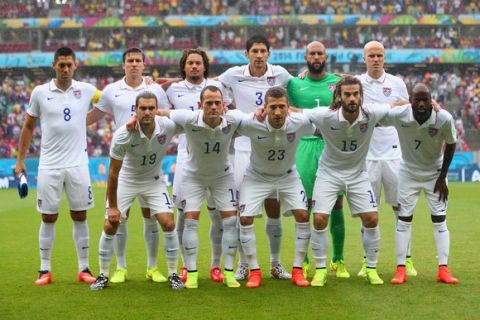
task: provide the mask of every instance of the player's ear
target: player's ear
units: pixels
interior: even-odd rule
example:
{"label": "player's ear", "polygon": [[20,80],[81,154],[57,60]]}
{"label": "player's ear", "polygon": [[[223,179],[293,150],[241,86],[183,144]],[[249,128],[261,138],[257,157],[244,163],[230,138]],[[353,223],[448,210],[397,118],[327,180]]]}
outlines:
{"label": "player's ear", "polygon": [[199,102],[197,102],[198,105],[198,109],[202,109],[202,105],[200,100]]}

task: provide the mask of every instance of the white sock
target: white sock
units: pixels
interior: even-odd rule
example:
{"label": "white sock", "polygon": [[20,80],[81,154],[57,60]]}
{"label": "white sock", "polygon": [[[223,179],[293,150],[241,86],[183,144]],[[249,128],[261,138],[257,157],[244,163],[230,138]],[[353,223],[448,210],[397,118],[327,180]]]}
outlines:
{"label": "white sock", "polygon": [[53,247],[53,244],[55,236],[55,223],[46,223],[41,221],[39,232],[39,248],[41,264],[40,269],[42,271],[51,271],[51,251]]}
{"label": "white sock", "polygon": [[237,221],[238,239],[237,243],[237,247],[239,255],[238,265],[244,265],[248,267],[248,261],[240,241],[240,231],[241,227],[240,222],[238,217]]}
{"label": "white sock", "polygon": [[117,264],[117,269],[122,268],[127,269],[126,258],[126,247],[128,236],[128,220],[124,219],[120,223],[114,238],[114,251],[116,256]]}
{"label": "white sock", "polygon": [[89,260],[89,230],[88,225],[86,220],[82,221],[73,221],[73,237],[75,244],[77,252],[78,264],[79,271],[82,271],[89,267],[88,258]]}
{"label": "white sock", "polygon": [[183,242],[184,222],[184,214],[183,210],[179,209],[177,209],[176,230],[179,245],[180,251],[180,255],[182,259],[182,266],[185,266],[185,261],[184,257],[185,255],[183,247]]}
{"label": "white sock", "polygon": [[397,220],[396,233],[395,244],[397,261],[397,265],[406,265],[406,260],[408,249],[408,243],[410,242],[411,234],[411,222],[406,222],[401,220]]}
{"label": "white sock", "polygon": [[270,262],[272,267],[280,263],[280,254],[282,235],[282,227],[280,218],[274,219],[267,217],[266,219],[266,223],[265,227],[267,236],[269,240],[270,254]]}
{"label": "white sock", "polygon": [[301,268],[306,254],[308,250],[308,247],[311,235],[309,222],[296,222],[295,227],[295,245],[294,258],[293,267],[297,267]]}
{"label": "white sock", "polygon": [[164,249],[166,257],[167,262],[168,274],[170,277],[173,273],[177,273],[178,259],[179,246],[178,239],[176,231],[168,231],[164,233]]}
{"label": "white sock", "polygon": [[219,212],[215,209],[213,210],[208,210],[210,217],[211,222],[210,229],[211,253],[211,267],[218,267],[221,265],[222,247],[222,236],[223,230],[222,223],[222,219]]}
{"label": "white sock", "polygon": [[380,236],[380,230],[378,224],[375,228],[370,228],[364,227],[363,230],[364,230],[363,237],[363,245],[366,257],[366,267],[372,268],[376,268],[378,257],[379,252]]}
{"label": "white sock", "polygon": [[197,269],[196,263],[198,254],[198,247],[199,243],[198,238],[198,220],[190,219],[185,219],[184,222],[183,243],[185,255],[184,257],[185,263],[186,268],[187,267],[188,271],[196,271]]}
{"label": "white sock", "polygon": [[157,267],[157,262],[159,246],[159,231],[160,233],[159,227],[157,221],[155,217],[149,218],[144,218],[144,238],[146,246],[147,258],[147,267],[148,269]]}
{"label": "white sock", "polygon": [[256,239],[254,231],[254,224],[246,226],[240,225],[240,240],[241,244],[249,265],[250,270],[259,269],[259,266],[257,258],[256,247]]}
{"label": "white sock", "polygon": [[235,257],[237,250],[237,237],[238,233],[237,226],[237,217],[235,216],[222,219],[223,233],[222,240],[222,244],[224,255],[224,268],[228,270],[233,270]]}
{"label": "white sock", "polygon": [[109,235],[104,232],[102,232],[99,243],[99,269],[100,273],[109,278],[109,271],[112,258],[114,243],[115,235]]}
{"label": "white sock", "polygon": [[317,230],[312,227],[311,232],[312,257],[316,261],[316,268],[326,268],[327,253],[329,242],[328,231],[327,233],[328,228],[321,230]]}
{"label": "white sock", "polygon": [[[412,226],[410,226],[410,239],[408,245],[407,252],[406,256],[409,257],[411,257],[411,236]],[[398,220],[399,211],[397,210],[393,210],[393,211],[395,215],[397,220]]]}
{"label": "white sock", "polygon": [[433,223],[434,227],[434,237],[437,249],[438,263],[440,265],[448,265],[448,260],[450,243],[450,239],[449,232],[447,226],[446,221],[439,223]]}

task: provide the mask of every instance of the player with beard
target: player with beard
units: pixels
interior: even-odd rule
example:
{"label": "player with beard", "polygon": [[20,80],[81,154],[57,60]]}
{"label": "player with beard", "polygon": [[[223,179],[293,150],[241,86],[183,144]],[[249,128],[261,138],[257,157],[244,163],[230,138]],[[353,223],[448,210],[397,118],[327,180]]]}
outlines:
{"label": "player with beard", "polygon": [[[325,71],[325,67],[328,56],[324,44],[318,41],[313,41],[307,45],[306,52],[304,57],[307,65],[308,70],[304,76],[295,78],[290,81],[287,88],[288,94],[288,98],[292,106],[303,109],[311,109],[317,107],[331,105],[333,93],[336,84],[341,77]],[[308,198],[308,207],[310,212],[312,207],[312,194],[319,160],[324,148],[325,143],[322,137],[314,136],[303,136],[296,152],[296,166],[299,173]],[[337,277],[342,278],[347,278],[351,277],[345,267],[343,252],[345,235],[345,231],[343,209],[343,195],[340,193],[331,213],[330,229],[333,245],[333,253],[330,265],[331,270],[335,272]],[[307,257],[304,266],[304,272],[307,274],[308,260]]]}

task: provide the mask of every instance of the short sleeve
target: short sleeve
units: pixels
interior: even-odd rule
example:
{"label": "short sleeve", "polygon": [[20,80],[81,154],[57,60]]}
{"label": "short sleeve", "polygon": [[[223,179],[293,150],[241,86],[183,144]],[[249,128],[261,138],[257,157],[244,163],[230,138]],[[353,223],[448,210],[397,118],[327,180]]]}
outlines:
{"label": "short sleeve", "polygon": [[39,99],[39,94],[38,87],[36,87],[32,92],[30,99],[29,105],[29,109],[27,110],[28,114],[34,117],[40,117],[41,112],[40,108]]}

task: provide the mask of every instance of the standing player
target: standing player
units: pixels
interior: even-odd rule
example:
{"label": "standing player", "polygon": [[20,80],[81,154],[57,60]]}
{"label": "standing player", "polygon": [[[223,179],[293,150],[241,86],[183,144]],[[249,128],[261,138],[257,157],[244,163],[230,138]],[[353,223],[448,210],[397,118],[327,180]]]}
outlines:
{"label": "standing player", "polygon": [[36,285],[47,285],[52,281],[51,266],[51,254],[55,233],[55,223],[58,217],[58,212],[63,190],[65,190],[70,208],[70,214],[73,221],[73,236],[77,251],[79,271],[76,279],[91,284],[95,279],[88,268],[89,244],[89,231],[86,219],[86,210],[94,206],[93,194],[89,177],[88,158],[86,144],[86,119],[88,110],[91,104],[97,102],[101,94],[95,87],[89,84],[73,80],[74,73],[78,65],[74,51],[66,46],[56,50],[52,67],[55,72],[56,77],[49,82],[38,86],[33,90],[30,100],[30,104],[22,130],[19,145],[19,151],[15,171],[17,177],[26,172],[24,158],[29,147],[36,120],[40,118],[42,136],[41,141],[41,153],[39,163],[37,191],[37,210],[42,214],[39,235],[40,254],[41,264],[38,278],[35,282]]}
{"label": "standing player", "polygon": [[309,282],[305,278],[302,271],[302,263],[307,252],[310,236],[309,216],[306,207],[306,195],[295,167],[295,151],[301,137],[305,135],[312,135],[316,129],[305,116],[298,114],[287,115],[289,106],[286,91],[280,87],[272,87],[265,93],[265,108],[268,116],[264,123],[252,118],[244,120],[238,130],[239,134],[249,137],[252,145],[251,159],[241,186],[239,206],[240,214],[240,241],[249,264],[250,272],[246,288],[256,288],[261,285],[262,275],[257,259],[256,250],[256,241],[253,222],[255,217],[261,216],[264,200],[273,194],[280,202],[283,212],[294,215],[296,223],[295,228],[295,249],[292,276],[292,282],[300,287],[309,286]]}
{"label": "standing player", "polygon": [[383,284],[383,280],[379,277],[376,269],[380,240],[380,233],[378,222],[377,204],[366,171],[365,159],[368,151],[368,147],[375,125],[388,113],[390,105],[362,105],[363,96],[361,81],[351,76],[346,76],[337,83],[333,98],[333,102],[330,108],[316,108],[311,110],[305,109],[303,111],[321,132],[326,143],[324,151],[320,159],[313,194],[313,205],[314,219],[311,237],[312,245],[312,256],[316,261],[316,273],[310,285],[315,286],[324,286],[327,280],[326,264],[327,252],[329,242],[326,230],[331,210],[337,199],[338,191],[344,191],[353,216],[360,217],[364,230],[362,240],[366,256],[366,277],[370,284]]}
{"label": "standing player", "polygon": [[450,242],[450,237],[446,222],[446,215],[448,194],[447,177],[448,169],[454,155],[456,142],[456,132],[453,118],[447,111],[443,110],[432,112],[432,103],[430,91],[424,84],[418,84],[412,89],[411,105],[390,111],[385,123],[394,125],[398,132],[403,155],[399,175],[399,190],[398,197],[400,209],[398,217],[396,232],[396,245],[397,267],[396,274],[390,283],[401,284],[407,280],[406,260],[411,236],[411,227],[413,216],[420,192],[424,190],[429,206],[434,229],[434,236],[437,252],[439,268],[437,276],[437,281],[449,284],[456,284],[460,282],[448,272],[448,261]]}
{"label": "standing player", "polygon": [[[391,205],[396,216],[398,216],[397,196],[398,174],[400,166],[401,152],[397,132],[394,127],[376,127],[374,131],[367,156],[367,170],[374,194],[375,194],[377,203],[380,203],[382,184],[386,202]],[[369,41],[364,48],[364,60],[368,71],[358,77],[362,83],[364,94],[364,103],[368,104],[379,103],[389,103],[400,99],[404,100],[408,100],[408,94],[406,86],[402,79],[385,72],[384,68],[385,56],[385,51],[384,47],[380,42],[374,41]],[[415,276],[417,273],[413,265],[409,246],[406,265],[408,276]],[[360,270],[359,275],[365,277],[365,259]]]}
{"label": "standing player", "polygon": [[[321,42],[313,41],[307,45],[305,56],[308,71],[303,78],[298,77],[289,81],[287,89],[290,103],[297,108],[310,109],[317,107],[331,105],[332,101],[332,95],[335,88],[335,84],[339,81],[340,77],[325,71],[327,56],[325,47]],[[310,212],[312,205],[312,194],[319,160],[323,151],[325,143],[321,137],[315,136],[310,136],[306,137],[302,137],[296,152],[296,159],[297,169],[299,173],[308,198],[308,207]],[[338,197],[331,213],[330,224],[330,231],[333,243],[333,255],[330,264],[330,269],[335,272],[337,277],[342,278],[349,278],[350,276],[345,266],[343,253],[345,237],[345,228],[343,210],[343,194],[341,193]],[[308,266],[307,258],[304,267]]]}
{"label": "standing player", "polygon": [[198,254],[198,223],[202,202],[208,190],[221,215],[223,232],[222,237],[222,246],[224,258],[224,277],[223,281],[227,287],[240,287],[234,276],[233,269],[238,239],[236,200],[233,174],[228,155],[232,138],[241,120],[245,116],[239,112],[232,112],[227,116],[223,115],[226,109],[221,90],[216,86],[208,85],[201,91],[198,111],[176,110],[170,112],[171,119],[178,125],[184,128],[187,142],[188,157],[185,162],[182,180],[182,189],[179,201],[184,213],[184,221],[183,242],[184,258],[188,272],[187,280],[185,284],[186,288],[198,288],[198,274],[196,261]]}
{"label": "standing player", "polygon": [[[111,146],[109,175],[107,189],[108,212],[99,244],[99,259],[100,273],[95,282],[91,286],[91,290],[99,290],[107,287],[109,280],[109,269],[112,258],[114,236],[122,219],[127,219],[126,214],[136,197],[141,198],[143,203],[150,211],[155,218],[155,222],[160,224],[164,233],[164,247],[167,261],[170,286],[175,289],[183,289],[183,284],[177,274],[178,246],[178,240],[175,229],[172,207],[167,189],[161,178],[161,163],[166,152],[166,148],[175,132],[176,126],[170,119],[155,116],[157,109],[157,98],[155,94],[149,91],[145,91],[136,96],[135,106],[136,116],[138,120],[138,131],[129,132],[125,125],[119,128],[115,133]],[[157,257],[155,253],[155,264]],[[157,268],[156,264],[152,267]]]}
{"label": "standing player", "polygon": [[[138,94],[147,90],[152,92],[156,95],[159,108],[170,108],[166,94],[157,83],[147,84],[142,75],[145,68],[145,54],[138,48],[133,47],[127,49],[123,54],[123,63],[122,67],[125,73],[124,78],[106,86],[103,91],[102,96],[97,106],[90,113],[88,119],[89,124],[97,121],[107,114],[113,115],[116,126],[118,127],[126,123],[135,113],[135,99]],[[138,199],[141,207],[144,220],[144,236],[147,252],[147,267],[146,278],[156,282],[164,282],[168,280],[155,267],[157,264],[156,257],[158,253],[159,237],[159,229],[156,220],[152,218],[149,210],[142,201],[142,197]],[[114,241],[114,249],[117,259],[117,268],[114,274],[110,280],[113,283],[123,283],[128,278],[126,259],[126,247],[128,235],[128,217],[129,213],[127,210],[127,218],[122,220],[118,228]]]}
{"label": "standing player", "polygon": [[[230,68],[218,77],[219,81],[232,92],[235,105],[240,110],[246,113],[254,112],[259,107],[264,105],[265,94],[268,89],[274,86],[285,86],[292,77],[283,67],[269,64],[268,59],[270,55],[270,43],[264,36],[254,35],[246,43],[245,55],[249,60],[249,64]],[[267,213],[266,226],[266,232],[269,239],[270,247],[271,277],[281,279],[290,279],[291,276],[280,263],[280,250],[282,234],[279,205],[277,199],[267,199],[264,204]],[[236,189],[239,189],[249,162],[251,149],[249,137],[237,137],[234,144],[235,152],[234,168]],[[248,275],[248,265],[241,249],[239,265],[236,275],[236,280],[245,280]]]}
{"label": "standing player", "polygon": [[[184,51],[180,61],[180,71],[183,81],[172,84],[167,91],[168,98],[174,109],[179,110],[187,110],[194,111],[198,109],[198,101],[200,101],[200,92],[207,86],[211,85],[223,88],[221,83],[214,80],[208,79],[209,69],[209,64],[208,57],[205,51],[201,49],[188,49]],[[212,280],[216,282],[223,282],[223,276],[221,268],[222,242],[222,220],[219,213],[216,209],[211,197],[207,197],[207,206],[211,221],[210,229],[211,251],[211,264],[210,275]],[[173,199],[178,211],[176,228],[181,248],[184,226],[184,215],[180,203],[180,192],[183,188],[183,178],[185,162],[188,157],[187,147],[185,135],[181,134],[179,138],[178,150],[175,171],[173,186]],[[185,282],[187,278],[187,267],[182,267],[181,279]],[[226,95],[223,91],[224,102],[229,103],[229,101],[225,99]]]}

